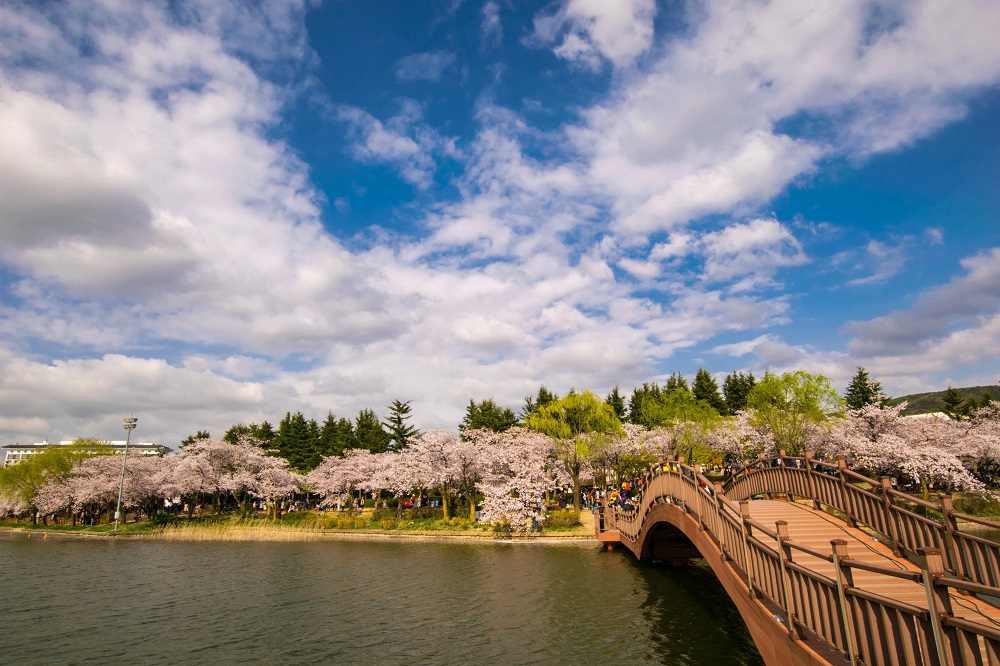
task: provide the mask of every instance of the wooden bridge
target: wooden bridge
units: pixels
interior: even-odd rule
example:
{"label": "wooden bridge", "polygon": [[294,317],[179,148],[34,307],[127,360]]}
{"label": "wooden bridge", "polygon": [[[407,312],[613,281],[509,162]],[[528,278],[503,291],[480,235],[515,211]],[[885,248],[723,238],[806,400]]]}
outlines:
{"label": "wooden bridge", "polygon": [[645,476],[642,493],[632,508],[602,507],[595,523],[598,538],[610,548],[619,543],[640,558],[678,563],[697,557],[706,560],[737,607],[767,665],[827,664],[1000,666],[1000,543],[960,530],[960,525],[977,525],[1000,530],[1000,523],[956,513],[947,495],[928,503],[892,489],[888,477],[876,481],[847,469],[843,460],[833,463],[814,461],[808,451],[805,457],[761,458],[745,467],[724,486],[709,480],[699,467],[673,461],[657,463]]}

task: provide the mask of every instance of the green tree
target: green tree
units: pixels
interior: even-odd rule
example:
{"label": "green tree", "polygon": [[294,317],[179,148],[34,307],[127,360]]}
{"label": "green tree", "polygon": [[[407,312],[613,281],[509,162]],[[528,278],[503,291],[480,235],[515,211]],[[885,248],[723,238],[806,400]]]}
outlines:
{"label": "green tree", "polygon": [[321,456],[327,457],[332,456],[343,457],[345,451],[354,448],[358,448],[354,433],[354,429],[350,420],[345,418],[336,418],[333,412],[329,412],[320,430],[318,440],[318,450]]}
{"label": "green tree", "polygon": [[943,398],[944,406],[942,410],[949,417],[957,421],[965,420],[970,414],[972,410],[969,404],[965,402],[964,398],[961,392],[949,385],[944,393]]}
{"label": "green tree", "polygon": [[266,421],[259,424],[253,423],[247,424],[240,422],[230,427],[225,434],[222,439],[227,442],[233,444],[237,444],[241,441],[248,441],[266,449],[270,447],[276,435],[270,423]]}
{"label": "green tree", "polygon": [[389,414],[384,424],[392,440],[391,448],[397,451],[407,448],[411,440],[420,434],[417,428],[407,423],[411,416],[410,401],[402,402],[397,399],[388,406]]}
{"label": "green tree", "polygon": [[211,437],[209,431],[205,430],[198,430],[195,435],[190,435],[181,441],[180,446],[183,447],[193,443],[196,441],[204,439],[210,439]]}
{"label": "green tree", "polygon": [[679,389],[690,391],[686,378],[678,371],[673,371],[668,378],[664,388],[667,393]]}
{"label": "green tree", "polygon": [[634,389],[630,397],[628,407],[628,422],[651,429],[659,425],[655,421],[659,412],[658,405],[662,401],[664,392],[659,385],[654,383],[645,383],[641,386]]}
{"label": "green tree", "polygon": [[389,450],[392,439],[390,434],[386,432],[381,421],[373,410],[369,408],[363,408],[356,417],[354,427],[354,434],[357,447],[375,453],[381,453]]}
{"label": "green tree", "polygon": [[722,388],[727,414],[734,415],[740,411],[744,411],[747,407],[747,400],[751,390],[756,385],[757,381],[752,372],[745,374],[741,372],[737,373],[735,371],[726,376]]}
{"label": "green tree", "polygon": [[692,388],[693,397],[697,400],[701,401],[710,406],[720,414],[726,414],[727,411],[725,402],[720,392],[718,384],[712,375],[705,368],[699,368],[694,381]]}
{"label": "green tree", "polygon": [[459,431],[463,433],[469,429],[487,430],[498,432],[504,432],[518,424],[518,417],[510,408],[502,407],[491,398],[477,402],[470,399],[465,415],[459,427]]}
{"label": "green tree", "polygon": [[847,387],[844,398],[847,408],[857,410],[869,405],[884,405],[887,399],[883,392],[880,382],[871,378],[865,369],[859,366],[856,373]]}
{"label": "green tree", "polygon": [[807,440],[831,415],[842,411],[843,403],[839,395],[833,388],[829,379],[822,375],[815,375],[801,371],[786,373],[779,376],[770,372],[749,392],[748,405],[754,412],[751,420],[754,425],[766,429],[772,435],[776,450],[785,450],[788,455],[797,456],[802,454]]}
{"label": "green tree", "polygon": [[302,412],[297,412],[293,415],[287,411],[285,416],[279,424],[277,433],[272,443],[273,447],[279,456],[288,460],[290,467],[299,471],[306,472],[316,467],[320,459],[318,447],[318,435],[319,429],[314,419],[306,420]]}
{"label": "green tree", "polygon": [[539,408],[528,417],[526,427],[554,438],[556,454],[572,481],[574,489],[574,506],[578,511],[581,507],[581,475],[589,460],[597,455],[606,437],[622,435],[621,424],[612,407],[588,390],[582,393],[572,392],[564,398],[549,403]]}
{"label": "green tree", "polygon": [[620,392],[619,386],[616,385],[612,391],[608,395],[605,399],[606,403],[611,406],[620,421],[625,421],[627,413],[626,404],[624,398]]}
{"label": "green tree", "polygon": [[525,396],[525,402],[522,408],[521,420],[526,423],[529,416],[542,407],[559,399],[558,395],[550,391],[543,385],[541,385],[535,397],[529,396]]}
{"label": "green tree", "polygon": [[[47,447],[40,452],[16,464],[0,469],[0,494],[27,507],[32,517],[32,523],[37,524],[36,498],[39,490],[49,482],[63,480],[69,476],[77,462],[84,458],[99,455],[111,455],[112,449],[100,440],[89,438],[79,438],[69,445],[65,446],[58,445]],[[73,518],[75,524],[75,514]]]}

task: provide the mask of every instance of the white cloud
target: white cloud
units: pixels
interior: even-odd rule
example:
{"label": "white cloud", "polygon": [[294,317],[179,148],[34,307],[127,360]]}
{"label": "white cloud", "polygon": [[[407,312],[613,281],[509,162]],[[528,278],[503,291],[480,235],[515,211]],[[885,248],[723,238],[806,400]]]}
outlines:
{"label": "white cloud", "polygon": [[767,284],[776,271],[781,268],[802,265],[808,261],[800,245],[788,229],[775,219],[759,218],[745,223],[734,224],[721,230],[707,234],[703,239],[706,256],[704,278],[712,283],[747,277],[755,284]]}
{"label": "white cloud", "polygon": [[965,258],[960,263],[967,273],[943,285],[920,293],[910,309],[897,311],[863,322],[850,322],[844,329],[854,336],[849,345],[851,352],[860,357],[907,355],[934,345],[945,339],[955,339],[955,335],[964,329],[975,330],[988,326],[1000,308],[1000,248],[992,248],[974,256]]}
{"label": "white cloud", "polygon": [[487,0],[483,5],[481,11],[481,27],[484,43],[488,46],[498,46],[503,36],[503,26],[500,14],[500,5],[494,0]]}
{"label": "white cloud", "polygon": [[[629,66],[642,54],[650,48],[653,38],[653,22],[656,12],[656,6],[654,0],[620,0],[616,2],[605,2],[601,0],[565,0],[564,4],[554,13],[540,13],[535,18],[535,39],[545,43],[551,43],[562,37],[561,41],[554,49],[554,53],[564,59],[584,65],[593,70],[599,69],[605,58],[617,67]],[[568,24],[568,31],[563,30]]]}
{"label": "white cloud", "polygon": [[[398,115],[381,118],[354,106],[335,107],[351,135],[347,149],[360,162],[389,166],[424,195],[433,194],[441,160],[455,160],[454,197],[431,206],[412,238],[372,234],[371,248],[349,251],[323,229],[308,166],[274,132],[292,90],[280,73],[313,67],[302,3],[274,3],[258,11],[212,2],[192,4],[182,25],[155,3],[79,10],[70,5],[0,6],[0,223],[3,267],[15,276],[0,310],[0,398],[7,409],[0,433],[42,437],[116,434],[122,414],[135,410],[144,430],[171,442],[205,426],[218,433],[235,420],[275,419],[287,409],[351,416],[364,405],[380,409],[393,398],[413,399],[418,425],[455,427],[469,398],[493,397],[515,408],[543,380],[556,391],[642,383],[662,363],[728,330],[751,339],[714,348],[717,354],[750,355],[773,369],[801,367],[847,377],[864,358],[902,384],[910,367],[934,373],[996,347],[997,250],[963,261],[967,274],[918,298],[912,309],[852,325],[852,357],[787,343],[769,330],[796,315],[774,276],[808,261],[789,224],[761,215],[760,207],[830,157],[862,157],[912,143],[962,113],[966,96],[997,79],[1000,59],[990,30],[998,8],[988,3],[939,8],[933,3],[897,4],[892,22],[874,26],[863,3],[711,3],[691,14],[688,29],[654,45],[654,3],[569,0],[535,22],[536,36],[574,64],[616,67],[609,95],[581,111],[576,126],[544,133],[485,97],[478,101],[475,136],[460,144],[431,128],[419,104],[403,100]],[[458,62],[447,51],[430,51],[399,62],[395,73],[403,80],[436,80]],[[479,23],[486,44],[501,43],[500,4],[484,2]],[[817,135],[790,130],[803,115],[840,130]],[[889,240],[869,244],[869,255],[891,257]],[[930,229],[926,241],[940,243],[941,231]]]}
{"label": "white cloud", "polygon": [[358,107],[342,106],[338,112],[339,119],[348,123],[351,129],[349,135],[354,156],[361,161],[389,164],[395,167],[404,180],[418,187],[425,188],[430,185],[437,166],[433,156],[434,150],[440,145],[444,145],[432,131],[422,125],[420,107],[413,103],[405,103],[401,114],[390,118],[384,123]]}
{"label": "white cloud", "polygon": [[415,53],[401,59],[397,64],[396,71],[396,76],[399,80],[406,81],[422,80],[433,81],[440,81],[445,71],[457,61],[454,53],[442,51],[432,51],[430,52]]}

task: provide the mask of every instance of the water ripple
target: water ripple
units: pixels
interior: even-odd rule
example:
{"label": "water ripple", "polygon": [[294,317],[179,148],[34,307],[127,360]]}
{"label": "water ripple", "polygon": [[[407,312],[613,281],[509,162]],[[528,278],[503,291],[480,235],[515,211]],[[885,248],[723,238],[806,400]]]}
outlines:
{"label": "water ripple", "polygon": [[92,542],[11,539],[0,542],[0,611],[6,624],[0,662],[24,664],[317,664],[372,662],[386,665],[491,663],[545,664],[623,661],[633,664],[761,664],[760,659],[736,611],[709,570],[695,566],[675,571],[638,563],[625,554],[602,552],[592,545],[540,546],[485,544],[325,542],[319,543],[252,543]]}

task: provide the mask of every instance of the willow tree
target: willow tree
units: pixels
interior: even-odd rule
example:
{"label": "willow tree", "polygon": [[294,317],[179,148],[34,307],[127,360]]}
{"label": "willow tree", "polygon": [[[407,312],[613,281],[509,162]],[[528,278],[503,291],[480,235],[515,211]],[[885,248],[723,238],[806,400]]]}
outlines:
{"label": "willow tree", "polygon": [[113,450],[104,442],[89,438],[81,438],[66,446],[56,445],[47,447],[40,452],[17,464],[4,468],[0,468],[0,493],[13,506],[19,506],[31,514],[33,524],[37,522],[38,511],[36,503],[39,491],[48,484],[62,480],[71,474],[76,463],[85,458],[100,455],[109,455]]}
{"label": "willow tree", "polygon": [[768,372],[750,391],[747,405],[752,411],[751,421],[757,427],[765,430],[772,439],[776,450],[785,450],[788,455],[801,455],[808,440],[822,428],[828,417],[843,411],[843,402],[828,378],[822,375],[814,375],[801,370],[778,375]]}
{"label": "willow tree", "polygon": [[578,511],[581,507],[581,478],[591,459],[595,457],[609,438],[623,436],[622,426],[613,407],[590,391],[579,393],[572,392],[565,397],[542,406],[528,416],[526,425],[531,430],[548,435],[554,440],[556,457],[573,483],[574,506]]}

